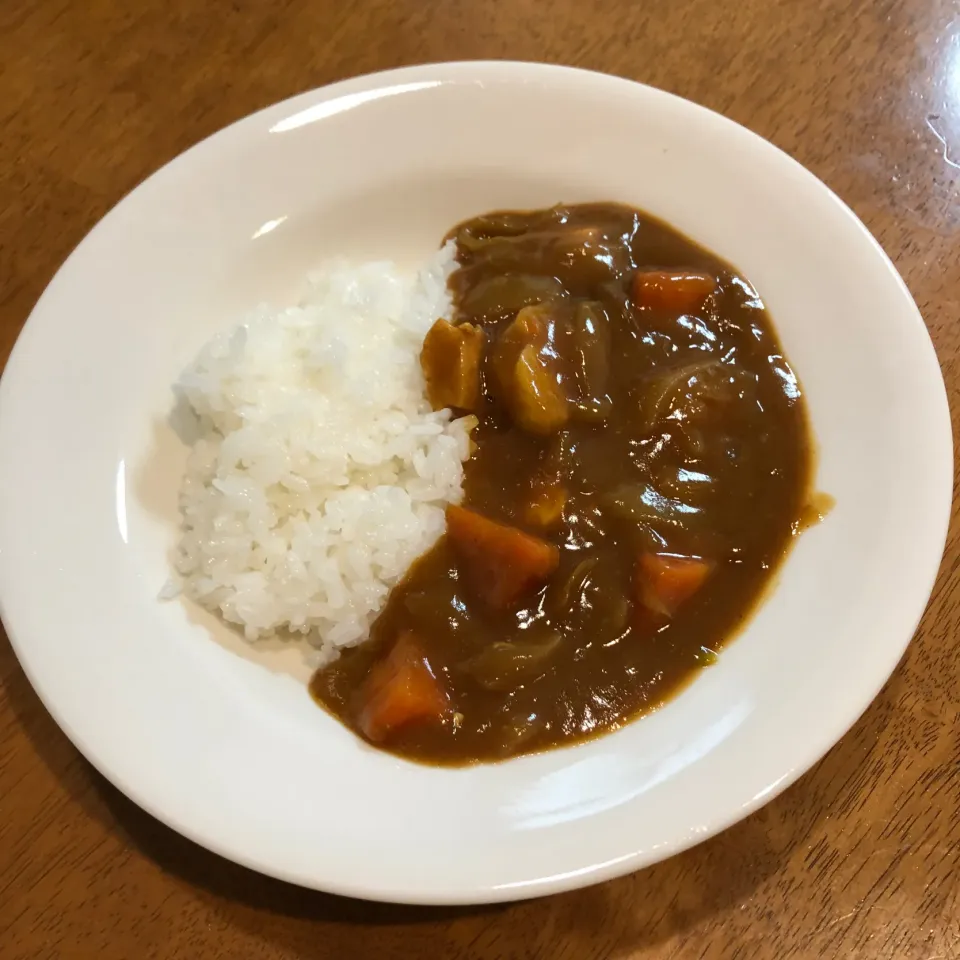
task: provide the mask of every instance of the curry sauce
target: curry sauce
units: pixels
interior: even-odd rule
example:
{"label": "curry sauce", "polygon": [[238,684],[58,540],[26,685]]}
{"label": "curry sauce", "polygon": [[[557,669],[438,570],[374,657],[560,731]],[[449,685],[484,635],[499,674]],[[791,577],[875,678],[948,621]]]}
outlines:
{"label": "curry sauce", "polygon": [[603,203],[484,215],[454,228],[458,267],[450,281],[456,311],[430,330],[421,357],[430,402],[476,418],[473,455],[465,465],[463,505],[449,509],[447,534],[407,572],[374,624],[369,639],[314,675],[310,690],[321,705],[371,742],[410,759],[452,765],[494,760],[570,743],[617,728],[663,703],[706,664],[750,615],[796,533],[806,524],[812,448],[802,394],[759,295],[733,268],[656,219],[623,205]]}

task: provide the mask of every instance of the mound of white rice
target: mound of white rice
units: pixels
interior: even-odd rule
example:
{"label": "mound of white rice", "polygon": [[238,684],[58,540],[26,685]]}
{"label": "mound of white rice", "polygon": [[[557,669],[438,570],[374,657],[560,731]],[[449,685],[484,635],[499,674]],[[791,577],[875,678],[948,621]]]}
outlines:
{"label": "mound of white rice", "polygon": [[185,594],[243,628],[248,640],[290,631],[307,635],[321,662],[363,639],[392,586],[443,531],[445,505],[461,497],[462,462],[470,454],[466,420],[451,421],[449,411],[432,412],[425,399],[419,356],[424,335],[437,317],[451,315],[446,280],[454,265],[452,244],[447,246],[415,277],[402,276],[391,263],[331,263],[310,279],[309,293],[299,306],[276,313],[263,312],[208,343],[174,388],[198,417],[199,438],[193,446],[179,497],[184,524],[176,562]]}

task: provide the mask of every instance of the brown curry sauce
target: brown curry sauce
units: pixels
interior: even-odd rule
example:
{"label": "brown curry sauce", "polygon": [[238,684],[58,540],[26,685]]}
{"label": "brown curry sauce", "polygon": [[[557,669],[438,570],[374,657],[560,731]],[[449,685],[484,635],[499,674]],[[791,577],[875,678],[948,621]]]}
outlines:
{"label": "brown curry sauce", "polygon": [[[467,325],[457,354],[456,345],[424,371],[477,417],[474,454],[465,465],[464,508],[527,534],[551,553],[551,572],[505,605],[490,602],[471,562],[449,533],[419,560],[392,592],[367,641],[315,674],[310,692],[329,712],[385,749],[413,760],[450,765],[494,760],[571,743],[614,729],[661,705],[706,665],[752,612],[796,533],[810,521],[811,442],[801,393],[757,292],[728,265],[652,217],[620,204],[587,204],[526,213],[494,213],[454,228],[459,267],[451,278],[456,326]],[[419,674],[407,676],[410,698],[427,681],[436,708],[385,732],[364,723],[364,705],[400,638],[415,638]],[[656,562],[693,557],[695,586],[675,604],[656,596]],[[535,367],[526,395],[511,379],[526,357]],[[684,282],[694,308],[670,300]],[[453,368],[479,380],[447,383]]]}

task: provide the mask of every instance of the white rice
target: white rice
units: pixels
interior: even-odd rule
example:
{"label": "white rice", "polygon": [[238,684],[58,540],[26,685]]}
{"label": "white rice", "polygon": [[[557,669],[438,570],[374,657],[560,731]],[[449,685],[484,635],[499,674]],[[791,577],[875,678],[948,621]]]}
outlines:
{"label": "white rice", "polygon": [[276,313],[262,312],[208,343],[174,388],[197,416],[199,437],[193,445],[179,497],[184,526],[175,563],[186,595],[242,628],[248,640],[290,631],[306,635],[321,662],[334,657],[338,649],[362,641],[389,591],[416,557],[431,547],[444,528],[444,506],[461,498],[462,462],[470,454],[466,420],[451,420],[449,411],[432,412],[426,400],[418,356],[424,335],[437,317],[451,315],[446,280],[454,266],[452,245],[446,246],[414,277],[402,276],[390,262],[353,265],[337,260],[310,278],[310,290],[301,305]]}

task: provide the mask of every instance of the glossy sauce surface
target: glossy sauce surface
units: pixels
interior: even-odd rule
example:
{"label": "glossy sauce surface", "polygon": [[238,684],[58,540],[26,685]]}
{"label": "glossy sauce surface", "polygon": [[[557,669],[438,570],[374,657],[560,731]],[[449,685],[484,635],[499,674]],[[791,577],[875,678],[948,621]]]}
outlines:
{"label": "glossy sauce surface", "polygon": [[[810,469],[810,447],[800,390],[757,293],[732,268],[655,219],[618,204],[591,204],[530,213],[490,214],[454,229],[460,267],[451,278],[457,321],[483,329],[483,351],[475,453],[465,466],[464,506],[495,521],[526,531],[559,548],[559,564],[547,581],[504,610],[484,602],[449,535],[412,567],[375,623],[371,639],[314,676],[312,693],[327,709],[356,729],[367,675],[403,633],[413,635],[451,705],[441,722],[409,723],[380,745],[413,759],[450,764],[492,760],[574,741],[612,729],[659,705],[707,663],[750,612],[802,521]],[[538,304],[549,325],[547,353],[569,404],[564,424],[542,430],[520,427],[501,368],[503,345],[519,310]],[[650,554],[699,558],[711,570],[705,584],[669,618],[651,615],[638,596],[638,559]],[[694,311],[640,303],[636,275],[662,268],[715,278],[716,287]],[[562,514],[544,525],[533,510],[545,490],[563,490]]]}

